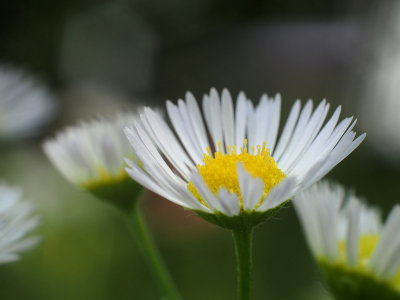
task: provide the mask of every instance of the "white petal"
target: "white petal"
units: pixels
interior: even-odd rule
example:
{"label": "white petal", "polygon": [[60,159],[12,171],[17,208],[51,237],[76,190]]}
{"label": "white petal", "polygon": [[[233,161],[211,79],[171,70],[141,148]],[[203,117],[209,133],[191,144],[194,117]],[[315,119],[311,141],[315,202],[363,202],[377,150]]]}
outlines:
{"label": "white petal", "polygon": [[287,165],[293,151],[294,151],[295,147],[299,140],[301,140],[302,134],[304,131],[311,115],[312,111],[313,104],[311,100],[309,100],[304,107],[301,112],[295,128],[293,133],[287,146],[284,150],[281,157],[278,159],[277,157],[277,161],[281,168],[281,169]]}
{"label": "white petal", "polygon": [[222,121],[223,128],[225,141],[225,145],[228,146],[233,146],[234,144],[234,133],[235,127],[234,122],[233,107],[231,95],[227,89],[224,89],[222,93],[221,99]]}
{"label": "white petal", "polygon": [[210,95],[203,98],[203,108],[205,115],[206,120],[208,129],[210,133],[214,146],[217,152],[219,149],[219,143],[221,143],[221,149],[224,153],[223,133],[222,129],[221,112],[219,97],[217,92],[213,87],[210,91]]}
{"label": "white petal", "polygon": [[295,167],[293,169],[291,173],[301,177],[306,169],[316,161],[320,160],[330,152],[336,144],[348,126],[344,127],[342,133],[336,137],[338,139],[332,139],[331,136],[336,124],[339,117],[341,108],[340,109],[340,105],[335,111],[332,117],[317,136],[301,159],[297,162]]}
{"label": "white petal", "polygon": [[[307,124],[303,126],[298,126],[299,130],[296,130],[292,139],[292,142],[279,163],[280,168],[286,173],[289,173],[291,169],[293,169],[297,160],[301,157],[310,145],[320,129],[326,117],[329,108],[329,104],[325,104],[323,100],[311,116],[306,122]],[[301,124],[302,116],[300,116],[299,124]],[[306,116],[304,119],[307,120]]]}
{"label": "white petal", "polygon": [[235,144],[238,152],[240,152],[240,147],[242,147],[244,143],[245,134],[246,130],[246,124],[248,112],[248,109],[246,97],[244,93],[240,92],[237,99],[235,118],[236,118],[236,123]]}
{"label": "white petal", "polygon": [[[339,163],[346,157],[362,142],[366,135],[364,134],[360,135],[357,139],[353,140],[355,135],[355,132],[349,132],[345,134],[338,144],[327,157],[322,165],[308,180],[308,182],[304,182],[304,187],[308,186],[318,181],[324,176],[334,167]],[[311,171],[308,172],[312,175]]]}
{"label": "white petal", "polygon": [[314,256],[320,256],[324,254],[323,250],[322,239],[321,227],[319,225],[316,213],[313,211],[318,209],[311,199],[310,194],[311,196],[310,190],[302,192],[296,196],[292,201],[295,208],[301,224],[308,243]]}
{"label": "white petal", "polygon": [[200,174],[196,173],[193,173],[191,179],[197,190],[203,199],[211,209],[215,211],[219,211],[225,214],[227,214],[227,212],[219,200],[211,191],[206,185],[203,179]]}
{"label": "white petal", "polygon": [[169,128],[167,124],[162,119],[159,115],[149,109],[145,109],[145,115],[140,116],[146,117],[154,135],[156,138],[155,143],[157,146],[167,158],[174,166],[183,176],[187,177],[189,173],[187,166],[194,168],[194,164],[188,157],[185,152],[182,148],[172,132]]}
{"label": "white petal", "polygon": [[271,117],[271,110],[269,109],[270,103],[269,103],[267,95],[263,94],[259,102],[254,111],[253,116],[249,118],[249,138],[248,142],[250,148],[254,146],[255,147],[258,145],[262,145],[266,135]]}
{"label": "white petal", "polygon": [[273,154],[274,159],[278,162],[281,156],[285,150],[292,136],[299,114],[301,106],[299,100],[297,100],[292,107],[288,118],[286,122],[278,143],[278,144]]}
{"label": "white petal", "polygon": [[398,254],[400,251],[400,238],[398,234],[398,231],[400,227],[400,206],[396,205],[391,211],[389,215],[385,224],[382,232],[377,246],[372,256],[369,264],[370,268],[376,272],[378,276],[385,278],[389,278],[393,277],[396,273],[399,267],[400,261],[400,255]]}
{"label": "white petal", "polygon": [[210,147],[208,140],[207,135],[199,107],[194,97],[190,92],[186,93],[186,101],[188,109],[189,114],[191,118],[192,124],[193,122],[193,127],[200,145],[202,152],[202,153],[206,153],[206,149]]}
{"label": "white petal", "polygon": [[349,266],[354,266],[357,264],[358,258],[360,226],[359,227],[360,217],[361,204],[356,198],[352,198],[347,205],[348,213],[348,226],[346,244],[346,255]]}
{"label": "white petal", "polygon": [[[135,150],[137,155],[144,164],[150,165],[151,168],[162,168],[167,175],[171,177],[175,177],[175,175],[162,157],[153,143],[150,138],[140,124],[136,124],[135,130],[126,129],[126,134],[128,139]],[[185,170],[181,173],[185,176],[188,172],[188,170]],[[174,166],[180,171],[180,166]]]}
{"label": "white petal", "polygon": [[243,210],[253,210],[260,201],[263,193],[264,185],[263,181],[259,178],[255,178],[248,172],[244,168],[242,163],[237,163],[237,169],[239,181],[240,189],[242,195],[243,201]]}
{"label": "white petal", "polygon": [[293,197],[296,190],[297,178],[293,177],[286,177],[284,180],[272,189],[262,203],[257,209],[259,211],[265,211],[275,207],[281,204],[285,201]]}
{"label": "white petal", "polygon": [[236,195],[228,192],[225,188],[221,188],[218,193],[218,197],[224,212],[227,216],[231,216],[238,215],[240,211],[239,200]]}
{"label": "white petal", "polygon": [[197,124],[193,122],[195,121],[190,114],[187,105],[183,100],[179,100],[178,102],[179,108],[180,113],[184,122],[187,134],[191,140],[200,159],[199,162],[195,161],[196,164],[201,161],[203,155],[207,151],[203,150],[202,145],[199,138],[197,136],[198,129],[194,127],[198,125]]}
{"label": "white petal", "polygon": [[201,161],[202,157],[201,149],[198,147],[193,139],[194,138],[194,134],[191,128],[191,124],[185,121],[182,112],[182,108],[178,109],[178,107],[173,104],[169,101],[167,101],[167,111],[171,122],[181,142],[189,155],[195,163],[199,163]]}
{"label": "white petal", "polygon": [[315,256],[319,256],[323,255],[329,259],[335,261],[338,256],[338,236],[339,213],[342,202],[344,198],[344,190],[339,186],[332,188],[326,183],[324,182],[313,186],[297,195],[293,201],[295,207],[298,212],[306,235]]}
{"label": "white petal", "polygon": [[279,127],[280,118],[281,110],[281,98],[280,94],[277,94],[272,102],[272,106],[271,111],[272,111],[270,124],[268,133],[265,139],[266,141],[267,148],[269,148],[271,153],[275,152],[274,151],[278,133]]}

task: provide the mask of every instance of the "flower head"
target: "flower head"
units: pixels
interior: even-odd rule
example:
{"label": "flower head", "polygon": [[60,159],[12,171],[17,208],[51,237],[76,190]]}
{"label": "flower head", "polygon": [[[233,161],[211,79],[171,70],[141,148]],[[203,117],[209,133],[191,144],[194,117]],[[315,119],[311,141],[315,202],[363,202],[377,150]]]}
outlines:
{"label": "flower head", "polygon": [[355,134],[352,130],[355,124],[351,117],[338,122],[341,107],[337,108],[329,120],[324,124],[330,106],[323,100],[313,112],[313,104],[311,100],[301,109],[300,101],[296,101],[278,139],[281,103],[279,94],[271,99],[264,94],[256,107],[242,92],[238,95],[235,108],[229,92],[225,89],[220,97],[215,89],[211,89],[210,94],[204,96],[202,103],[203,109],[203,116],[193,95],[187,92],[185,101],[180,99],[177,104],[167,101],[167,110],[173,129],[153,110],[146,108],[135,125],[126,129],[126,135],[143,165],[127,160],[128,166],[127,171],[132,178],[147,188],[186,208],[194,210],[200,215],[210,221],[229,228],[238,224],[254,225],[265,219],[269,214],[302,189],[309,186],[321,178],[358,146],[364,138],[365,134],[354,140]]}
{"label": "flower head", "polygon": [[38,217],[32,216],[33,206],[25,202],[22,202],[22,193],[20,189],[8,186],[0,182],[0,263],[8,263],[19,259],[19,253],[23,251],[27,250],[36,245],[38,241],[38,237],[26,237],[26,235],[32,231],[38,225],[39,221]]}
{"label": "flower head", "polygon": [[383,226],[378,209],[368,207],[352,194],[347,194],[341,186],[329,184],[328,182],[321,182],[300,193],[293,201],[305,233],[307,240],[312,252],[319,264],[324,275],[329,288],[338,299],[400,299],[400,237],[397,233],[400,223],[400,207],[395,205]]}
{"label": "flower head", "polygon": [[47,88],[40,82],[24,71],[17,69],[4,66],[0,68],[0,139],[15,139],[28,137],[36,133],[38,129],[50,119],[54,110],[54,103],[51,95]]}
{"label": "flower head", "polygon": [[45,152],[51,161],[66,178],[71,182],[103,198],[117,202],[122,201],[119,205],[131,204],[132,197],[138,193],[138,186],[130,180],[124,169],[124,157],[128,157],[140,164],[130,146],[123,133],[123,127],[133,123],[134,114],[120,114],[113,121],[101,119],[83,123],[73,127],[69,127],[57,134],[55,138],[47,140],[43,146]]}

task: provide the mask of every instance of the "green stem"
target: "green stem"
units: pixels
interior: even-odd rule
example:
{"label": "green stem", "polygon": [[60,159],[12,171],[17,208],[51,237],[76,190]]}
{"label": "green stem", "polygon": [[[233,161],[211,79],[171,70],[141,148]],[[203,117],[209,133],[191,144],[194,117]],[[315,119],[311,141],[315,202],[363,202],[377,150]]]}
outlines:
{"label": "green stem", "polygon": [[134,233],[138,245],[141,249],[144,256],[147,260],[148,264],[152,271],[154,276],[158,281],[160,286],[163,290],[165,296],[170,300],[176,300],[181,299],[177,290],[159,252],[151,235],[147,225],[139,207],[139,203],[135,203],[132,207],[130,211],[130,218],[129,220],[130,226]]}
{"label": "green stem", "polygon": [[252,257],[251,253],[252,251],[252,237],[253,229],[232,230],[235,246],[237,261],[238,283],[238,300],[249,300],[251,297],[251,279]]}

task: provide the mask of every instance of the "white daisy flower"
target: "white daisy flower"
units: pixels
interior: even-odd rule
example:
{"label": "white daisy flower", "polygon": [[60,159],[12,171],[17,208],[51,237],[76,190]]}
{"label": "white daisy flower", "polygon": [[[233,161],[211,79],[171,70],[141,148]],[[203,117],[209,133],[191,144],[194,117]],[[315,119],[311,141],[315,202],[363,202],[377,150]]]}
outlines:
{"label": "white daisy flower", "polygon": [[128,157],[140,164],[134,152],[125,137],[123,131],[123,127],[133,123],[134,115],[126,113],[120,114],[113,120],[100,119],[82,123],[79,125],[67,128],[57,134],[55,138],[47,140],[43,145],[44,152],[61,173],[72,183],[81,187],[103,198],[115,201],[130,202],[131,199],[127,199],[128,193],[134,192],[136,195],[138,185],[133,183],[129,178],[124,169],[124,157]]}
{"label": "white daisy flower", "polygon": [[126,113],[118,115],[114,121],[102,119],[84,123],[74,127],[70,127],[57,134],[55,138],[47,140],[43,145],[44,150],[48,157],[59,170],[70,182],[87,190],[100,198],[107,200],[123,211],[139,246],[143,249],[142,254],[148,261],[150,269],[153,271],[155,278],[163,289],[164,294],[169,299],[179,299],[176,289],[154,243],[141,212],[138,203],[141,186],[130,179],[124,168],[124,157],[128,157],[140,166],[140,162],[128,142],[123,132],[123,128],[133,123],[135,115]]}
{"label": "white daisy flower", "polygon": [[39,221],[38,217],[32,215],[33,207],[32,205],[22,201],[22,193],[20,189],[8,186],[0,182],[0,264],[11,262],[19,259],[19,253],[29,249],[36,245],[39,239],[38,237],[26,237],[33,229],[37,227]]}
{"label": "white daisy flower", "polygon": [[330,106],[324,99],[313,112],[313,101],[308,101],[302,110],[299,100],[294,104],[278,140],[281,104],[280,94],[270,99],[264,94],[255,108],[243,92],[238,95],[235,108],[229,92],[225,89],[220,97],[215,89],[211,89],[210,94],[204,96],[202,103],[203,115],[192,93],[187,93],[185,101],[180,99],[176,105],[167,100],[167,110],[172,128],[159,115],[149,108],[145,108],[135,125],[125,129],[127,137],[140,160],[141,164],[128,159],[127,171],[132,178],[147,188],[183,207],[194,210],[203,217],[224,227],[230,227],[238,222],[231,223],[231,218],[249,224],[256,224],[264,220],[267,215],[301,190],[319,180],[358,146],[364,138],[365,133],[354,140],[356,134],[352,131],[355,123],[351,118],[347,118],[338,123],[340,107],[336,109],[328,121],[324,124]]}
{"label": "white daisy flower", "polygon": [[400,208],[397,204],[390,213],[384,225],[382,223],[380,214],[377,209],[368,207],[352,194],[347,194],[342,186],[321,182],[300,193],[293,201],[305,233],[307,240],[312,252],[319,264],[324,275],[329,288],[338,299],[400,299],[400,235],[396,234],[400,226]]}
{"label": "white daisy flower", "polygon": [[52,96],[47,88],[38,80],[22,70],[3,66],[0,69],[0,139],[16,139],[25,138],[34,135],[46,123],[47,123],[53,114],[55,106]]}

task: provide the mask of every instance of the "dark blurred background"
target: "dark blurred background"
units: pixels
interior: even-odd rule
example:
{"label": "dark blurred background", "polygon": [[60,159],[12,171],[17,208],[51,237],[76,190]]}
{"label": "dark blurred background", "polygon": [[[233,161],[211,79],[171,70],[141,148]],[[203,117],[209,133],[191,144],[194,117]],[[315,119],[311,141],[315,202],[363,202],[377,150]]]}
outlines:
{"label": "dark blurred background", "polygon": [[[117,1],[97,0],[37,1],[2,1],[0,12],[0,61],[22,67],[39,76],[53,91],[58,108],[52,122],[35,138],[1,145],[0,176],[10,183],[24,187],[26,197],[37,203],[42,219],[40,231],[44,238],[39,248],[25,254],[19,262],[0,267],[0,299],[158,299],[157,289],[124,224],[114,209],[70,185],[50,164],[41,151],[41,141],[65,126],[103,114],[112,116],[121,109],[149,105],[163,106],[165,99],[177,100],[189,89],[198,99],[213,86],[220,90],[226,86],[235,96],[241,89],[255,102],[264,91],[270,95],[281,92],[283,100],[283,110],[285,115],[296,98],[320,100],[326,97],[333,107],[342,104],[342,117],[353,115],[360,120],[355,130],[368,133],[366,142],[332,172],[328,177],[356,189],[357,193],[381,208],[384,214],[397,202],[400,166],[400,5],[398,1],[333,0],[323,1],[165,0],[131,0]],[[234,299],[236,294],[236,268],[232,241],[229,232],[207,224],[193,214],[147,192],[144,203],[146,214],[170,269],[185,299]],[[254,248],[254,299],[329,299],[323,287],[291,206],[257,230]]]}

